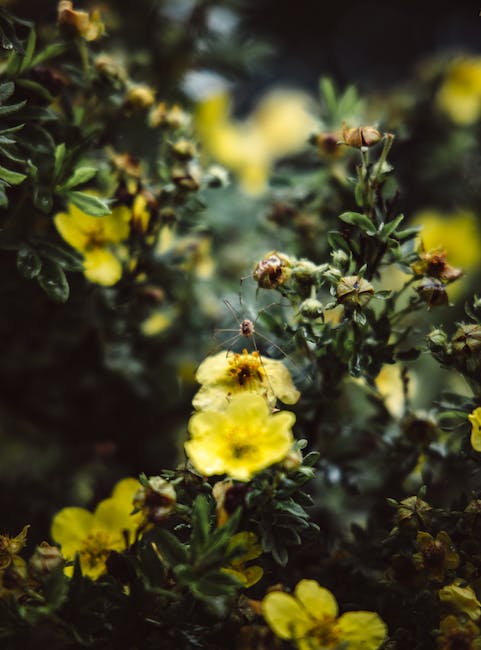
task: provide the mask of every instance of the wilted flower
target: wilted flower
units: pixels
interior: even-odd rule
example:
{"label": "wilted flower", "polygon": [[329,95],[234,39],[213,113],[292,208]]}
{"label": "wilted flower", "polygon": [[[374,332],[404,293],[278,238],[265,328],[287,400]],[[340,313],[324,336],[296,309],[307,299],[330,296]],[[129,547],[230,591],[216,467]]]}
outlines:
{"label": "wilted flower", "polygon": [[455,569],[459,564],[459,557],[449,536],[445,531],[440,531],[434,539],[428,532],[419,531],[415,542],[420,552],[413,554],[414,563],[417,569],[425,571],[427,578],[434,581],[443,581],[446,572]]}
{"label": "wilted flower", "polygon": [[69,204],[67,213],[58,213],[54,218],[55,226],[64,240],[83,255],[84,261],[84,275],[92,282],[106,286],[114,285],[119,281],[122,275],[122,249],[120,245],[128,238],[130,230],[131,212],[126,206],[120,206],[113,209],[111,214],[101,217],[96,217],[86,214],[74,205]]}
{"label": "wilted flower", "polygon": [[350,128],[343,124],[342,135],[339,141],[343,144],[357,148],[373,146],[381,140],[382,136],[379,130],[372,126],[365,126]]}
{"label": "wilted flower", "polygon": [[229,518],[239,507],[244,505],[248,487],[243,483],[234,483],[231,479],[215,482],[212,490],[212,494],[216,502],[217,520],[217,526],[223,526]]}
{"label": "wilted flower", "polygon": [[222,412],[209,410],[196,413],[191,417],[188,428],[192,438],[185,443],[186,452],[194,467],[200,472],[208,476],[224,474],[241,481],[248,481],[257,473],[273,464],[281,461],[288,453],[293,443],[292,430],[295,419],[294,413],[284,411],[278,412],[272,415],[266,402],[260,395],[244,393],[233,397],[227,408]]}
{"label": "wilted flower", "polygon": [[424,302],[426,302],[429,308],[437,306],[447,305],[449,301],[447,292],[444,283],[440,280],[433,278],[425,278],[416,288],[416,290]]}
{"label": "wilted flower", "polygon": [[58,14],[58,23],[72,30],[75,34],[80,36],[87,41],[94,41],[101,37],[105,31],[105,27],[101,20],[99,11],[95,10],[90,14],[84,11],[74,10],[72,1],[67,0],[61,0],[58,4],[57,10]]}
{"label": "wilted flower", "polygon": [[[82,573],[96,580],[106,571],[106,561],[111,551],[121,551],[134,541],[134,537],[143,519],[142,513],[131,515],[133,498],[140,485],[136,479],[128,478],[117,483],[111,497],[100,502],[93,513],[83,508],[77,507],[67,507],[58,512],[53,519],[51,533],[52,537],[56,543],[60,544],[62,553],[66,560],[72,561],[78,553]],[[72,575],[73,567],[69,566],[64,570],[67,575]]]}
{"label": "wilted flower", "polygon": [[422,251],[419,252],[419,259],[410,265],[415,275],[436,278],[444,282],[449,283],[455,281],[463,274],[462,270],[454,267],[447,263],[447,252],[441,249],[437,249],[426,252]]}
{"label": "wilted flower", "polygon": [[147,85],[138,84],[131,87],[126,94],[124,102],[125,106],[134,110],[143,110],[149,108],[154,104],[155,98],[154,91]]}
{"label": "wilted flower", "polygon": [[253,277],[261,288],[268,289],[275,289],[285,283],[288,279],[291,273],[291,260],[287,255],[274,251],[268,253],[257,263],[253,272]]}
{"label": "wilted flower", "polygon": [[297,584],[293,595],[277,591],[267,594],[262,602],[262,609],[264,617],[275,634],[282,639],[294,641],[300,650],[333,650],[345,646],[347,650],[351,649],[376,650],[381,646],[387,635],[386,626],[377,613],[366,611],[354,611],[345,613],[338,617],[338,605],[332,593],[319,585],[316,581],[303,579]]}
{"label": "wilted flower", "polygon": [[26,539],[29,527],[27,524],[18,535],[14,537],[11,537],[7,535],[0,535],[0,571],[9,567],[17,557],[20,551],[22,550],[26,543]]}
{"label": "wilted flower", "polygon": [[244,349],[241,354],[222,351],[215,355],[206,358],[199,367],[196,374],[196,379],[202,386],[193,399],[193,405],[197,410],[214,409],[225,409],[228,405],[231,398],[238,393],[258,394],[264,397],[270,406],[274,408],[277,398],[286,404],[295,404],[301,395],[294,385],[290,373],[281,361],[275,360],[262,356],[256,351],[249,353]]}
{"label": "wilted flower", "polygon": [[459,354],[470,356],[474,354],[481,353],[481,325],[477,324],[469,324],[461,323],[452,338],[452,342],[453,350]]}
{"label": "wilted flower", "polygon": [[148,478],[145,483],[140,486],[133,497],[133,504],[136,509],[142,512],[148,522],[157,524],[165,520],[172,512],[175,508],[176,504],[176,493],[173,485],[161,477],[157,476],[153,476]]}

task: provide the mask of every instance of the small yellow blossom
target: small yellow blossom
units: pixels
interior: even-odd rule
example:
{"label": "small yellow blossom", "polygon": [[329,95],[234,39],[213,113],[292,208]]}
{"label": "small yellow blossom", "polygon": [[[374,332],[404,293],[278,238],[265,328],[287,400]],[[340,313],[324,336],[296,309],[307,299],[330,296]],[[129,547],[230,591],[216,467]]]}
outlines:
{"label": "small yellow blossom", "polygon": [[471,431],[471,439],[470,437],[471,444],[474,450],[481,453],[481,407],[477,407],[468,417],[468,418],[472,426]]}
{"label": "small yellow blossom", "polygon": [[348,612],[338,617],[338,606],[335,598],[330,591],[320,586],[316,581],[303,579],[297,584],[293,595],[282,592],[270,592],[262,602],[262,612],[267,622],[276,635],[282,639],[294,641],[299,650],[334,650],[341,647],[347,650],[377,650],[387,637],[387,627],[376,612],[358,611]]}
{"label": "small yellow blossom", "polygon": [[234,396],[225,411],[204,411],[194,414],[189,421],[189,432],[192,438],[185,443],[186,452],[194,467],[200,472],[208,476],[224,474],[241,481],[248,481],[258,472],[285,458],[294,442],[291,429],[295,421],[294,413],[284,411],[272,415],[266,401],[258,394],[244,393]]}
{"label": "small yellow blossom", "polygon": [[444,587],[438,591],[439,598],[442,602],[450,605],[456,610],[461,613],[464,613],[475,622],[481,616],[481,604],[477,598],[476,594],[472,588],[468,586],[464,587],[460,586],[458,581]]}
{"label": "small yellow blossom", "polygon": [[74,10],[72,1],[66,0],[60,0],[57,8],[59,24],[67,27],[87,41],[94,41],[101,37],[105,32],[105,27],[101,19],[99,10],[95,10],[90,14],[84,11]]}
{"label": "small yellow blossom", "polygon": [[[106,562],[111,551],[121,551],[125,549],[128,543],[132,543],[136,532],[143,519],[143,513],[131,515],[133,507],[133,498],[140,486],[139,480],[127,478],[119,482],[115,487],[111,497],[100,502],[93,513],[83,508],[77,507],[67,507],[58,512],[53,519],[51,534],[55,542],[61,545],[62,553],[66,560],[72,561],[78,552],[82,573],[96,580],[106,571]],[[72,566],[65,568],[66,575],[71,575],[73,570]]]}
{"label": "small yellow blossom", "polygon": [[82,254],[84,258],[84,274],[92,282],[106,286],[111,286],[118,282],[122,275],[122,265],[123,249],[121,245],[128,237],[130,231],[131,211],[125,206],[120,206],[113,209],[112,213],[103,217],[96,217],[86,214],[71,203],[66,213],[58,213],[54,218],[55,225],[59,233],[67,243]]}
{"label": "small yellow blossom", "polygon": [[462,126],[469,126],[478,120],[481,114],[481,57],[464,57],[453,60],[448,68],[446,76],[440,88],[436,99],[438,107],[455,123]]}
{"label": "small yellow blossom", "polygon": [[233,120],[230,115],[230,98],[225,91],[210,96],[199,104],[197,112],[197,130],[205,148],[218,162],[234,172],[239,178],[242,188],[250,194],[259,194],[265,190],[271,168],[276,160],[298,150],[305,144],[310,133],[314,128],[315,122],[308,110],[308,100],[303,93],[285,90],[274,90],[265,95],[249,117],[242,122]]}
{"label": "small yellow blossom", "polygon": [[245,588],[249,588],[258,582],[263,577],[263,570],[261,566],[255,565],[246,566],[247,562],[258,558],[263,552],[257,536],[252,532],[244,531],[234,535],[230,540],[228,550],[230,550],[240,545],[246,549],[240,556],[231,561],[230,566],[223,569],[223,571],[235,577]]}
{"label": "small yellow blossom", "polygon": [[218,409],[224,409],[228,406],[230,398],[236,394],[245,392],[258,394],[264,397],[270,406],[274,407],[277,398],[286,404],[295,404],[301,395],[294,385],[290,373],[281,361],[275,360],[262,356],[256,351],[249,353],[244,349],[241,354],[223,351],[215,355],[207,357],[200,365],[196,374],[196,379],[202,386],[193,399],[193,405],[196,410]]}

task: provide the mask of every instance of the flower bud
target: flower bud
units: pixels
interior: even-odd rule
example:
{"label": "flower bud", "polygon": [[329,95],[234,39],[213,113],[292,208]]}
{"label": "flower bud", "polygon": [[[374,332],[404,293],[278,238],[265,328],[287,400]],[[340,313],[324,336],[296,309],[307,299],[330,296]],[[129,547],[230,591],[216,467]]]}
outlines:
{"label": "flower bud", "polygon": [[146,109],[152,106],[155,100],[154,93],[150,87],[145,85],[135,85],[130,88],[124,100],[124,105],[130,109],[135,110],[141,110]]}
{"label": "flower bud", "polygon": [[319,271],[319,266],[308,260],[303,259],[296,261],[292,269],[292,274],[296,281],[300,283],[307,284],[312,284],[317,279]]}
{"label": "flower bud", "polygon": [[174,488],[169,482],[158,476],[148,477],[147,483],[139,488],[135,494],[133,500],[133,504],[135,508],[143,512],[149,522],[156,524],[160,523],[166,519],[174,509],[176,505],[176,493]]}
{"label": "flower bud", "polygon": [[302,316],[309,319],[315,319],[323,316],[323,306],[321,302],[316,299],[312,298],[308,298],[302,302],[299,308],[299,311]]}
{"label": "flower bud", "polygon": [[429,308],[437,306],[448,305],[448,297],[445,286],[440,280],[433,278],[425,278],[416,288],[416,290],[424,302],[426,302]]}
{"label": "flower bud", "polygon": [[175,185],[182,189],[190,191],[197,191],[200,187],[201,175],[198,165],[188,164],[184,166],[177,166],[172,169],[171,178]]}
{"label": "flower bud", "polygon": [[349,257],[346,252],[341,249],[336,249],[336,250],[332,252],[331,257],[332,256],[333,265],[336,267],[341,267],[341,268],[349,261]]}
{"label": "flower bud", "polygon": [[465,356],[478,355],[481,351],[481,325],[477,324],[461,324],[456,331],[452,338],[452,346],[454,351]]}
{"label": "flower bud", "polygon": [[291,261],[289,257],[276,251],[273,251],[265,255],[264,258],[257,263],[253,272],[253,277],[261,288],[268,289],[274,289],[284,284],[291,274]]}
{"label": "flower bud", "polygon": [[288,453],[284,460],[283,459],[282,465],[287,471],[291,471],[296,469],[300,467],[302,463],[303,458],[302,453],[299,449],[291,449]]}
{"label": "flower bud", "polygon": [[448,352],[448,338],[446,333],[440,328],[436,328],[431,331],[427,336],[427,342],[430,349],[434,352]]}
{"label": "flower bud", "polygon": [[353,309],[359,309],[367,305],[374,293],[374,287],[366,280],[358,276],[346,276],[341,278],[336,287],[336,294],[339,302],[343,304],[346,307]]}
{"label": "flower bud", "polygon": [[28,561],[28,567],[31,574],[36,577],[43,577],[51,574],[59,568],[64,566],[65,562],[60,550],[57,546],[52,546],[44,541],[38,546],[36,548],[34,553]]}
{"label": "flower bud", "polygon": [[379,142],[382,136],[379,130],[372,126],[365,126],[349,128],[345,125],[343,125],[341,143],[357,148],[373,146]]}
{"label": "flower bud", "polygon": [[195,144],[191,141],[186,139],[182,139],[172,144],[172,151],[174,155],[178,158],[182,160],[189,160],[196,156],[196,149]]}

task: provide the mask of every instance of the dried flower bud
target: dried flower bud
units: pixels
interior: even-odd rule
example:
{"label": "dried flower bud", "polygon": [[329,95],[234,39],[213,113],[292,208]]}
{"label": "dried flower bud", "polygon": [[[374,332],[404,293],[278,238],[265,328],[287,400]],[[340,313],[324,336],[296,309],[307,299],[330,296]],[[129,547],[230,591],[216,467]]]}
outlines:
{"label": "dried flower bud", "polygon": [[143,110],[152,106],[155,100],[154,93],[152,89],[148,86],[139,84],[131,87],[127,93],[123,104],[128,108],[134,110]]}
{"label": "dried flower bud", "polygon": [[183,110],[177,105],[173,105],[170,109],[165,102],[161,102],[156,106],[152,108],[149,117],[149,126],[154,128],[160,126],[166,126],[170,128],[175,129],[188,126],[190,119],[189,114]]}
{"label": "dried flower bud", "polygon": [[416,290],[424,302],[426,302],[429,308],[437,306],[448,305],[448,297],[444,283],[437,279],[433,278],[425,278],[416,288]]}
{"label": "dried flower bud", "polygon": [[28,567],[30,572],[33,576],[40,577],[46,576],[51,574],[59,568],[64,566],[65,562],[60,550],[57,546],[52,546],[44,541],[38,546],[36,548],[34,553],[28,561]]}
{"label": "dried flower bud", "polygon": [[7,568],[14,560],[20,551],[25,546],[29,525],[26,525],[18,535],[14,537],[11,537],[7,535],[0,535],[0,570]]}
{"label": "dried flower bud", "polygon": [[309,319],[315,319],[323,316],[323,306],[321,302],[316,299],[312,298],[308,298],[302,302],[299,308],[299,311],[302,316]]}
{"label": "dried flower bud", "polygon": [[58,21],[59,25],[63,26],[69,29],[76,35],[80,36],[88,41],[95,41],[103,35],[105,31],[105,27],[100,18],[100,13],[96,9],[90,14],[84,11],[80,11],[74,10],[72,1],[67,0],[61,0],[58,4],[57,9]]}
{"label": "dried flower bud", "polygon": [[359,309],[367,305],[374,293],[374,287],[366,280],[358,276],[346,276],[341,278],[336,287],[336,294],[339,302],[352,309]]}
{"label": "dried flower bud", "polygon": [[185,166],[177,166],[172,169],[171,177],[174,184],[183,189],[190,191],[194,191],[199,190],[201,178],[200,168],[197,166],[192,164],[188,164]]}
{"label": "dried flower bud", "polygon": [[100,74],[112,79],[125,80],[127,79],[127,73],[124,67],[115,59],[105,54],[101,54],[95,58],[95,67],[97,71]]}
{"label": "dried flower bud", "polygon": [[149,522],[156,524],[160,523],[168,517],[176,506],[176,493],[174,488],[169,482],[158,476],[153,476],[148,479],[147,484],[140,487],[135,494],[133,500],[134,507],[143,512]]}
{"label": "dried flower bud", "polygon": [[419,253],[419,260],[411,264],[411,267],[416,276],[427,276],[438,279],[446,283],[453,282],[463,275],[462,270],[451,266],[447,262],[447,255],[445,251],[437,249],[431,251]]}
{"label": "dried flower bud", "polygon": [[379,142],[382,136],[379,130],[372,126],[365,126],[349,128],[345,125],[343,125],[341,143],[357,148],[373,146]]}
{"label": "dried flower bud", "polygon": [[452,346],[454,351],[465,356],[470,356],[481,352],[481,325],[475,324],[461,324],[456,331],[452,338]]}
{"label": "dried flower bud", "polygon": [[194,158],[197,152],[195,145],[192,141],[186,139],[182,139],[172,144],[172,151],[174,155],[178,158],[182,160],[188,160]]}
{"label": "dried flower bud", "polygon": [[416,527],[420,524],[424,524],[425,517],[432,508],[428,503],[416,496],[412,496],[404,499],[398,504],[397,511],[397,518],[398,524],[403,525],[414,520]]}
{"label": "dried flower bud", "polygon": [[291,274],[291,261],[289,257],[276,251],[273,251],[266,254],[262,260],[257,263],[253,273],[253,277],[261,288],[268,289],[274,289],[284,284]]}

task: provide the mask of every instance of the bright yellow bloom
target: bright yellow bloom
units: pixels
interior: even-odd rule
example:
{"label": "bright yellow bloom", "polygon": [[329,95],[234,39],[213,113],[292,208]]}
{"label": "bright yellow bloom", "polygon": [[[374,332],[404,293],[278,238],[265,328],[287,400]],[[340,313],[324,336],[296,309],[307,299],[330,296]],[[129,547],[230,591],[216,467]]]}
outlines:
{"label": "bright yellow bloom", "polygon": [[111,286],[118,282],[122,275],[122,266],[121,261],[123,254],[121,243],[128,238],[130,231],[131,211],[125,206],[120,206],[113,209],[112,213],[103,217],[96,217],[88,215],[72,204],[69,204],[67,213],[58,213],[54,218],[56,228],[64,240],[84,256],[84,275],[92,282],[106,286]]}
{"label": "bright yellow bloom", "polygon": [[481,407],[477,407],[468,417],[468,418],[472,425],[470,442],[473,448],[476,452],[481,452]]}
{"label": "bright yellow bloom", "polygon": [[[93,513],[83,508],[77,507],[67,507],[58,512],[53,519],[51,534],[55,542],[61,545],[62,553],[66,560],[72,561],[78,552],[82,573],[96,580],[106,571],[106,561],[111,551],[123,551],[126,547],[126,538],[130,544],[134,541],[134,536],[143,518],[142,512],[131,516],[133,508],[133,498],[140,486],[140,482],[132,478],[125,478],[115,486],[111,497],[100,502]],[[72,566],[65,568],[66,575],[71,575],[73,570]]]}
{"label": "bright yellow bloom", "polygon": [[452,121],[461,126],[471,125],[478,120],[481,114],[481,57],[465,57],[454,60],[448,68],[445,80],[439,90],[436,100],[439,108],[449,116]]}
{"label": "bright yellow bloom", "polygon": [[191,417],[188,428],[192,438],[185,443],[186,452],[194,467],[203,474],[208,476],[226,474],[241,481],[249,481],[254,474],[285,458],[294,442],[291,429],[295,421],[294,414],[286,411],[278,412],[272,415],[266,402],[259,394],[243,393],[234,396],[225,411],[204,411],[196,413]]}
{"label": "bright yellow bloom", "polygon": [[375,612],[361,611],[348,612],[338,617],[338,605],[332,593],[319,585],[316,581],[303,579],[297,585],[293,595],[281,592],[270,592],[262,602],[262,611],[267,622],[276,635],[282,639],[294,641],[300,650],[327,650],[342,647],[348,650],[376,650],[381,646],[387,635],[387,629],[381,618]]}
{"label": "bright yellow bloom", "polygon": [[221,410],[227,407],[232,396],[244,392],[262,395],[271,407],[275,407],[277,398],[286,404],[295,404],[301,395],[294,385],[290,373],[281,361],[271,359],[260,355],[255,351],[250,354],[245,349],[241,354],[222,351],[215,355],[207,357],[200,365],[196,374],[196,379],[202,386],[193,399],[193,405],[196,410],[204,410],[208,409]]}
{"label": "bright yellow bloom", "polygon": [[248,588],[258,582],[263,577],[263,570],[261,566],[255,565],[246,566],[246,563],[259,557],[263,552],[257,536],[252,532],[244,531],[234,535],[229,542],[229,550],[241,544],[246,548],[245,552],[231,562],[230,566],[223,569],[223,571],[233,576],[243,584],[244,588]]}
{"label": "bright yellow bloom", "polygon": [[244,190],[254,195],[264,191],[272,166],[277,159],[299,150],[306,142],[310,133],[314,130],[315,121],[308,111],[308,99],[303,93],[284,90],[274,90],[264,96],[248,119],[242,122],[233,120],[230,115],[230,99],[226,91],[212,95],[199,104],[197,112],[197,129],[206,150],[220,163],[230,169],[237,175]]}
{"label": "bright yellow bloom", "polygon": [[450,605],[459,612],[464,613],[475,622],[481,616],[481,604],[477,598],[476,594],[470,586],[462,587],[459,585],[459,581],[455,582],[444,587],[438,591],[438,595],[441,601]]}

